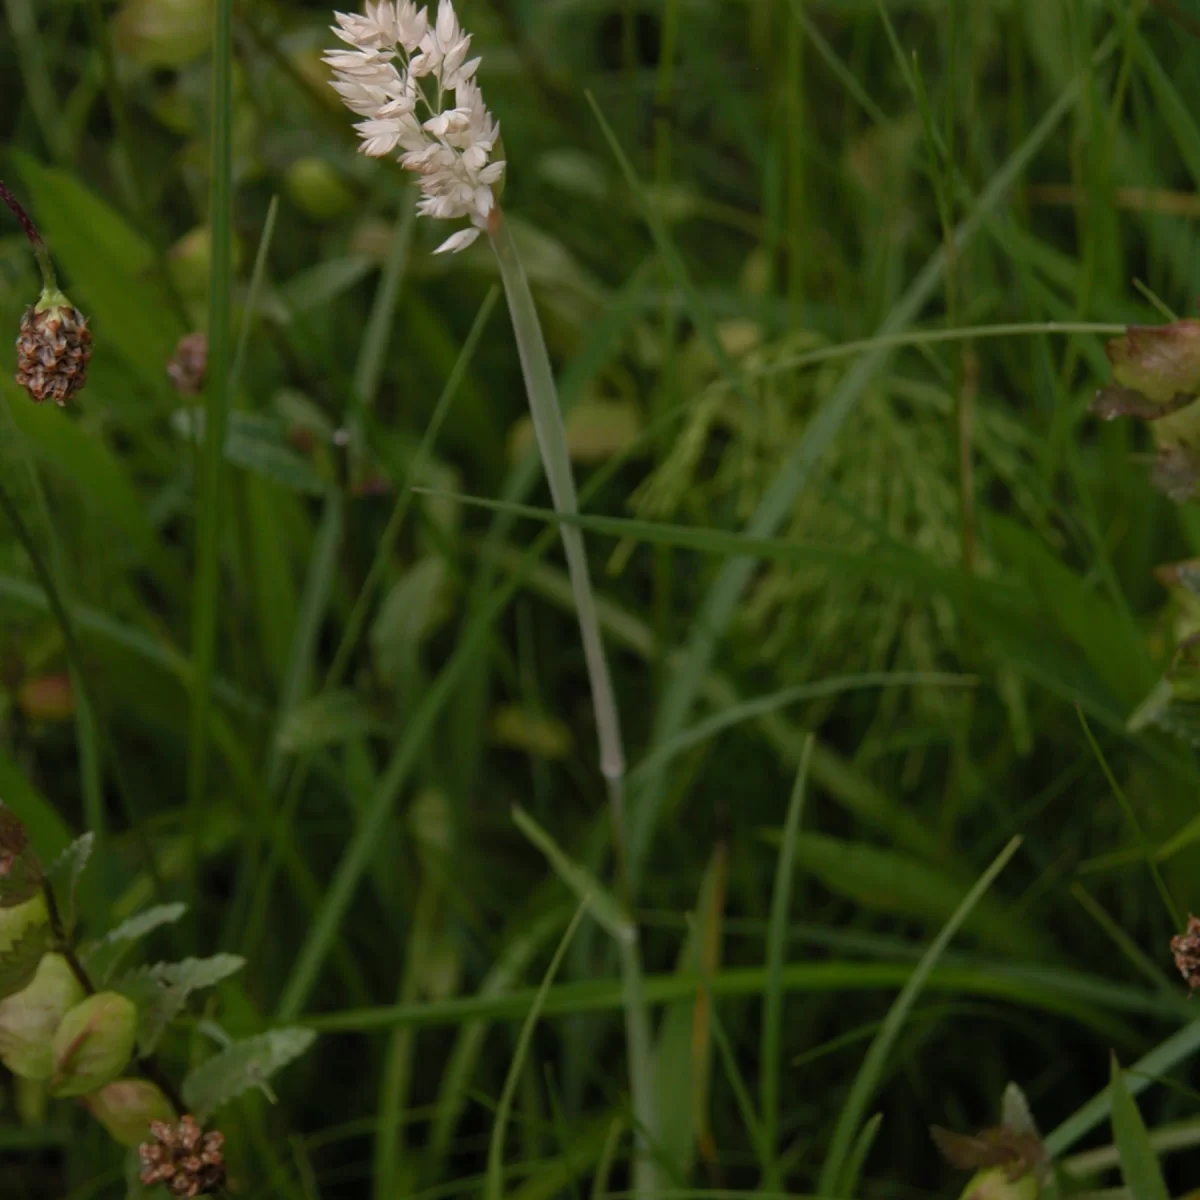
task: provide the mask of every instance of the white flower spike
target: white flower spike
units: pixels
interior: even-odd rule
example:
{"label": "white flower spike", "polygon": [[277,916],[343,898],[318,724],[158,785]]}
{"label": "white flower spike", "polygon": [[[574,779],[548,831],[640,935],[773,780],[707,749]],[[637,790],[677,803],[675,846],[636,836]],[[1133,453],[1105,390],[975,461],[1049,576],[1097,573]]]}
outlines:
{"label": "white flower spike", "polygon": [[439,0],[436,20],[431,24],[427,8],[418,9],[412,0],[367,0],[364,14],[337,13],[333,32],[351,48],[328,51],[323,60],[334,72],[333,86],[350,110],[364,119],[356,124],[362,153],[379,158],[400,151],[400,164],[419,175],[422,195],[417,208],[422,215],[449,220],[470,219],[471,227],[455,232],[435,252],[458,252],[474,242],[496,205],[494,189],[504,177],[505,161],[491,159],[499,140],[499,126],[483,101],[474,77],[480,58],[467,59],[472,37],[461,29],[451,0]]}

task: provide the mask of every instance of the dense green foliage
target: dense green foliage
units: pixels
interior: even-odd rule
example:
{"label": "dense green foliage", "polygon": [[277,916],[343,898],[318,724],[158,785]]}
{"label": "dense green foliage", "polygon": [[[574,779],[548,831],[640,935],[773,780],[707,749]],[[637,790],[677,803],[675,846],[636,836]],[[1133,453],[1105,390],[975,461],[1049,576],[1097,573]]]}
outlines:
{"label": "dense green foliage", "polygon": [[[967,1178],[940,1161],[927,1126],[970,1132],[995,1123],[1006,1081],[1019,1083],[1056,1159],[1117,1140],[1130,1188],[1162,1188],[1145,1134],[1182,1121],[1165,1177],[1177,1195],[1196,1182],[1200,1119],[1186,1064],[1200,1042],[1167,942],[1200,894],[1200,765],[1187,741],[1153,723],[1127,726],[1198,619],[1195,600],[1167,591],[1153,569],[1200,553],[1200,518],[1152,489],[1144,427],[1091,418],[1087,403],[1109,376],[1105,338],[1195,306],[1200,161],[1200,27],[1176,5],[1123,0],[461,0],[510,167],[502,201],[534,290],[562,391],[630,760],[627,849],[654,1033],[654,1151],[677,1197],[719,1188],[883,1197],[956,1194]],[[577,903],[563,879],[617,877],[579,634],[528,424],[522,378],[489,244],[433,259],[446,230],[413,219],[409,184],[396,164],[364,159],[319,60],[331,14],[313,0],[7,0],[0,49],[0,173],[31,211],[96,339],[89,386],[66,410],[36,406],[1,372],[0,479],[69,613],[80,660],[11,521],[0,522],[0,788],[46,861],[86,829],[96,846],[79,898],[81,932],[97,936],[147,905],[187,901],[188,917],[149,933],[150,961],[229,953],[249,960],[158,1047],[176,1076],[229,1036],[254,1037],[286,1022],[320,1035],[271,1085],[221,1110],[234,1195],[294,1199],[499,1194],[531,1200],[626,1190],[633,1137],[618,954],[624,889],[581,919],[530,1024],[524,1022]],[[122,1153],[73,1103],[45,1099],[0,1077],[0,1191],[5,1197],[124,1196]],[[40,282],[16,222],[0,224],[0,329],[15,331]],[[166,373],[178,340],[207,328],[213,369],[200,397],[181,396]],[[1127,1069],[1109,1128],[1110,1050]],[[1097,1185],[1117,1186],[1116,1153],[1096,1152]]]}

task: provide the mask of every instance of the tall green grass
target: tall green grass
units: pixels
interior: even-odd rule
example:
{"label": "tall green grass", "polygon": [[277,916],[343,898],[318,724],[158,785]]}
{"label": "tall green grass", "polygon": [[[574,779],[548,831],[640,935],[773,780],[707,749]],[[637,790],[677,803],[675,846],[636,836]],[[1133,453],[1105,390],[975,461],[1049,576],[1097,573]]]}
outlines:
{"label": "tall green grass", "polygon": [[[485,244],[445,261],[395,165],[362,159],[317,61],[331,16],[320,3],[35,5],[8,0],[0,49],[0,172],[32,210],[97,341],[89,387],[68,412],[37,410],[8,383],[0,541],[0,790],[48,859],[85,827],[104,837],[102,884],[84,897],[84,926],[98,929],[153,899],[190,901],[192,921],[154,933],[150,955],[246,952],[250,965],[193,1024],[197,1039],[295,1022],[320,1033],[306,1058],[219,1114],[240,1196],[613,1197],[644,1183],[660,1195],[955,1196],[967,1180],[939,1160],[928,1125],[972,1132],[994,1124],[1006,1082],[1020,1084],[1056,1161],[1089,1187],[1178,1195],[1195,1182],[1195,1024],[1167,944],[1198,896],[1200,770],[1187,739],[1129,722],[1198,620],[1194,599],[1163,589],[1153,568],[1200,555],[1200,519],[1153,491],[1144,430],[1087,415],[1109,371],[1103,343],[1130,323],[1195,312],[1200,170],[1200,40],[1181,6],[1085,0],[1040,5],[909,0],[458,5],[506,144],[505,213],[547,344],[580,493],[580,514],[556,513],[540,474],[499,274]],[[15,1196],[125,1196],[120,1156],[78,1111],[0,1079],[0,1172]],[[563,529],[582,530],[628,753],[629,888],[608,886],[617,862],[570,579],[559,549]],[[0,230],[0,327],[14,331],[38,279],[16,228]],[[204,395],[180,397],[165,372],[179,337],[202,327],[210,350]],[[38,682],[71,673],[75,712],[38,707]],[[167,1069],[184,1068],[204,1043],[182,1034],[162,1047]]]}

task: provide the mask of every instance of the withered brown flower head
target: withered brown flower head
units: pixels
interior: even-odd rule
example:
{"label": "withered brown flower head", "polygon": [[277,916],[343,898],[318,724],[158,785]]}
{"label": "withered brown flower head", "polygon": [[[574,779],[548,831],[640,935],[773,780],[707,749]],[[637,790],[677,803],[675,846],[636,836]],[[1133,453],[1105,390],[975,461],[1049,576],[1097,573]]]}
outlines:
{"label": "withered brown flower head", "polygon": [[92,335],[81,312],[69,303],[31,306],[23,316],[17,341],[18,363],[16,381],[26,389],[35,402],[40,403],[50,397],[61,407],[84,387],[91,353]]}
{"label": "withered brown flower head", "polygon": [[145,1186],[162,1183],[172,1195],[189,1199],[211,1194],[224,1186],[226,1171],[222,1151],[224,1137],[219,1131],[203,1132],[193,1116],[185,1114],[175,1126],[163,1121],[154,1121],[149,1128],[153,1140],[140,1144],[138,1151],[143,1167],[140,1178]]}
{"label": "withered brown flower head", "polygon": [[167,372],[178,392],[184,395],[193,396],[200,393],[206,376],[208,347],[205,332],[196,331],[181,338],[176,348],[175,354],[168,364]]}
{"label": "withered brown flower head", "polygon": [[1200,919],[1190,914],[1185,932],[1172,938],[1170,947],[1174,955],[1176,965],[1192,991],[1200,990]]}

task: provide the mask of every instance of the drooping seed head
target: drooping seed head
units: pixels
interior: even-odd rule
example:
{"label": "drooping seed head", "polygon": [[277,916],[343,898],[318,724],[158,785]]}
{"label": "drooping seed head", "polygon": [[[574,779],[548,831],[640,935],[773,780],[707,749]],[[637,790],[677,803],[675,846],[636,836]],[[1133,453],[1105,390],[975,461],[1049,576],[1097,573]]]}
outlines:
{"label": "drooping seed head", "polygon": [[22,386],[37,404],[51,397],[61,407],[85,387],[91,352],[92,338],[85,316],[60,293],[44,297],[38,304],[27,309],[22,319],[16,345],[18,354],[16,382]]}

